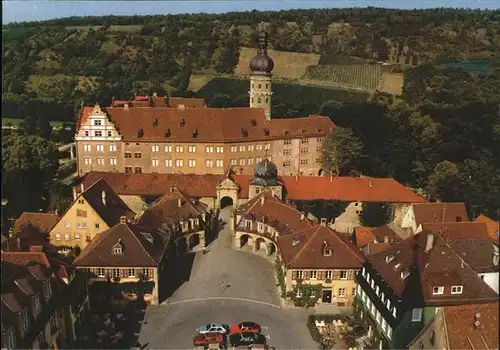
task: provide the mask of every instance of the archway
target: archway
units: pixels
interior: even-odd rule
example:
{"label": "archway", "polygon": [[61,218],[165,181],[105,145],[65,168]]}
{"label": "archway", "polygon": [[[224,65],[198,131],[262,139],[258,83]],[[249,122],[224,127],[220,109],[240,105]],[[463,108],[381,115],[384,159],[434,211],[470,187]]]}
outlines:
{"label": "archway", "polygon": [[276,254],[276,245],[274,243],[270,242],[269,244],[268,242],[268,255],[270,256],[274,254],[275,252]]}
{"label": "archway", "polygon": [[200,244],[200,238],[198,234],[192,234],[189,238],[189,250],[193,250],[196,246]]}
{"label": "archway", "polygon": [[253,242],[253,238],[250,235],[244,234],[240,236],[240,247],[242,248],[248,245],[249,246],[251,246]]}
{"label": "archway", "polygon": [[266,241],[262,238],[260,237],[255,240],[255,251],[261,251],[265,250],[265,248],[263,249],[261,248],[266,246]]}
{"label": "archway", "polygon": [[177,241],[177,250],[178,254],[182,254],[187,252],[188,251],[188,247],[187,242],[185,237],[180,237]]}
{"label": "archway", "polygon": [[226,207],[231,206],[234,204],[232,198],[228,196],[225,196],[221,198],[220,204],[220,208],[223,209]]}

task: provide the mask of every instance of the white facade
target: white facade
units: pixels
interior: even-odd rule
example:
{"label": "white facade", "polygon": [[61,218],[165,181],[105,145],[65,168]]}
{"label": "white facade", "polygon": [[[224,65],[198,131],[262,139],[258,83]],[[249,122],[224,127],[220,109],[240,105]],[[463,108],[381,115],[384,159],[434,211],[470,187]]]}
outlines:
{"label": "white facade", "polygon": [[495,272],[491,273],[483,273],[479,274],[480,276],[484,281],[487,284],[498,294],[499,292],[499,274],[498,272]]}

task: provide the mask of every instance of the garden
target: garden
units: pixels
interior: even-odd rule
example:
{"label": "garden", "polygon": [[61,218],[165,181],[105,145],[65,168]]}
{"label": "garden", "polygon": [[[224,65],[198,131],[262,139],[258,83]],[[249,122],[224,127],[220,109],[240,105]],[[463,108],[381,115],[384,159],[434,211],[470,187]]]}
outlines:
{"label": "garden", "polygon": [[344,349],[356,349],[361,341],[367,333],[367,329],[365,325],[361,323],[353,317],[340,314],[338,315],[309,315],[307,325],[313,339],[320,344],[320,349],[331,349],[335,348]]}

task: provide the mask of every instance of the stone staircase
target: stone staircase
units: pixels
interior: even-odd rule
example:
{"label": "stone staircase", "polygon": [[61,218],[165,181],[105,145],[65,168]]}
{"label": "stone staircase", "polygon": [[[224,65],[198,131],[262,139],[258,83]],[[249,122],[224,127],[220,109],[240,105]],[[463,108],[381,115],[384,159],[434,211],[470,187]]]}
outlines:
{"label": "stone staircase", "polygon": [[317,314],[321,314],[338,315],[343,314],[348,315],[352,315],[353,313],[353,308],[351,307],[341,306],[337,306],[332,304],[320,303],[321,304],[317,304],[314,308],[314,313]]}

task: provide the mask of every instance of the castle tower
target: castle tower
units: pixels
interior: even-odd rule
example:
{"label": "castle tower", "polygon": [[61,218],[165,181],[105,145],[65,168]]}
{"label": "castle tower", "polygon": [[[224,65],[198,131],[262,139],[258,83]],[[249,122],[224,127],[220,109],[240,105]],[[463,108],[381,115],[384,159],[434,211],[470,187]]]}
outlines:
{"label": "castle tower", "polygon": [[271,72],[274,67],[274,61],[267,54],[267,50],[268,36],[264,29],[264,24],[262,23],[259,30],[257,55],[251,59],[250,64],[251,73],[250,78],[250,89],[249,93],[250,101],[250,107],[255,108],[263,108],[267,119],[271,120],[271,107],[272,85],[272,76]]}

